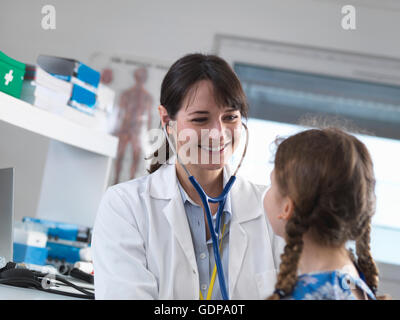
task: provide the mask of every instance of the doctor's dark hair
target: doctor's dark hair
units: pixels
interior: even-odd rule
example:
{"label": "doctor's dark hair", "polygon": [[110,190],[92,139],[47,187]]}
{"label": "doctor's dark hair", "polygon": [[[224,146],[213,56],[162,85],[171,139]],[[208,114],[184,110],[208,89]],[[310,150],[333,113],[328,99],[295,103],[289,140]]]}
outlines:
{"label": "doctor's dark hair", "polygon": [[[208,80],[212,83],[215,101],[219,107],[228,107],[240,111],[242,117],[247,118],[248,108],[246,97],[239,80],[236,74],[226,61],[217,56],[195,53],[186,55],[178,60],[172,65],[162,81],[160,99],[160,104],[165,107],[171,120],[175,120],[176,115],[183,106],[184,101],[188,94],[193,94],[196,90],[196,84],[202,80]],[[164,144],[149,158],[168,160],[172,156],[168,143],[165,138]],[[155,172],[163,163],[153,161],[148,172],[151,173]]]}
{"label": "doctor's dark hair", "polygon": [[355,137],[339,129],[332,128],[306,130],[277,143],[278,147],[275,156],[275,179],[279,192],[284,196],[288,196],[294,203],[294,213],[287,222],[285,231],[286,245],[281,256],[281,262],[274,293],[268,299],[273,300],[282,298],[291,294],[298,280],[297,275],[299,261],[303,247],[303,236],[306,232],[313,241],[324,246],[340,247],[350,240],[356,241],[357,260],[350,250],[349,256],[364,275],[368,285],[375,294],[378,286],[378,269],[371,255],[370,246],[371,218],[375,212],[375,180],[372,161],[366,146]]}

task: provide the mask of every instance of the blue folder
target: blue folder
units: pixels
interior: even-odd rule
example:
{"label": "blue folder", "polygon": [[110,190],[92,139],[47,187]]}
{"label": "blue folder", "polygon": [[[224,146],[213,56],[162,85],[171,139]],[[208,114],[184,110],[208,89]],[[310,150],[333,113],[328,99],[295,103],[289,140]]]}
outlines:
{"label": "blue folder", "polygon": [[71,98],[70,100],[75,102],[79,104],[82,104],[88,107],[93,108],[95,107],[96,101],[96,95],[92,92],[78,85],[74,84],[73,86]]}
{"label": "blue folder", "polygon": [[37,63],[42,69],[51,74],[66,81],[70,81],[73,76],[87,84],[96,88],[98,87],[100,80],[100,72],[99,72],[80,62],[76,60],[72,59],[50,56],[42,55],[38,56]]}

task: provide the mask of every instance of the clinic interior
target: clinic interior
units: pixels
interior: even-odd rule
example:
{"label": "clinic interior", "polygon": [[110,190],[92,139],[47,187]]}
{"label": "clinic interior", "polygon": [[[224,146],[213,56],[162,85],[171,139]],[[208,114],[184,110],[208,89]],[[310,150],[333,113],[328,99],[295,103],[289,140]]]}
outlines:
{"label": "clinic interior", "polygon": [[[121,0],[107,1],[87,0],[74,3],[59,0],[45,1],[4,0],[0,10],[0,51],[23,63],[34,65],[41,54],[76,59],[102,72],[106,83],[115,91],[114,110],[107,114],[108,127],[101,132],[106,136],[102,145],[91,131],[79,137],[72,133],[60,133],[62,143],[54,143],[58,138],[56,131],[47,133],[45,123],[40,124],[34,133],[19,128],[4,119],[0,109],[0,168],[10,166],[16,167],[15,179],[14,220],[19,221],[25,216],[46,218],[92,227],[97,207],[106,186],[131,179],[132,169],[136,178],[146,174],[146,162],[142,160],[133,168],[132,163],[136,158],[128,142],[118,173],[116,167],[117,142],[110,126],[115,125],[118,96],[134,85],[136,69],[147,69],[145,88],[152,100],[153,111],[136,124],[143,127],[136,145],[141,144],[140,160],[147,150],[145,134],[146,120],[155,128],[159,125],[157,110],[161,80],[172,63],[183,55],[196,52],[217,54],[229,62],[239,77],[250,105],[248,126],[251,133],[248,151],[240,173],[254,183],[268,185],[272,168],[272,144],[277,135],[286,136],[302,129],[301,121],[309,115],[334,117],[361,129],[357,136],[367,145],[373,158],[376,177],[377,209],[373,219],[371,250],[381,272],[380,289],[400,300],[400,220],[398,198],[400,191],[400,44],[394,30],[400,30],[400,4],[392,0],[349,0],[356,10],[354,25],[346,28],[342,8],[349,3],[339,0],[305,0],[195,1]],[[43,28],[41,8],[49,3],[56,9],[54,28]],[[89,191],[80,192],[76,186]]]}

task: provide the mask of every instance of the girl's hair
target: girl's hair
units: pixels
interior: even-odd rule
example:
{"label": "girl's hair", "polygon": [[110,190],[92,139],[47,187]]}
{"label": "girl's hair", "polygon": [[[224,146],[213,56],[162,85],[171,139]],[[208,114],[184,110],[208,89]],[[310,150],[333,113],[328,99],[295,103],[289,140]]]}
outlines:
{"label": "girl's hair", "polygon": [[303,246],[303,235],[307,232],[314,241],[324,246],[339,247],[345,244],[349,240],[356,240],[356,260],[350,251],[350,256],[358,266],[365,276],[367,285],[376,293],[378,285],[378,270],[370,251],[370,240],[371,218],[375,211],[375,180],[372,161],[366,146],[355,137],[339,129],[333,127],[322,129],[310,129],[294,135],[280,142],[276,151],[274,172],[278,189],[282,195],[290,197],[294,204],[294,211],[292,216],[286,224],[286,244],[284,252],[281,256],[281,262],[274,293],[268,298],[274,300],[291,294],[297,282],[297,275],[298,265]]}
{"label": "girl's hair", "polygon": [[[212,83],[215,100],[219,107],[227,107],[239,110],[243,117],[247,118],[248,106],[246,98],[240,82],[237,76],[228,63],[218,56],[197,53],[195,54],[189,54],[176,61],[170,68],[163,80],[161,87],[160,104],[165,107],[170,118],[174,120],[176,115],[181,108],[184,101],[188,94],[194,94],[197,83],[202,80],[208,80]],[[161,159],[169,160],[171,154],[166,138],[164,144],[149,158],[158,159],[150,165],[149,174],[155,171],[163,164],[158,161]]]}

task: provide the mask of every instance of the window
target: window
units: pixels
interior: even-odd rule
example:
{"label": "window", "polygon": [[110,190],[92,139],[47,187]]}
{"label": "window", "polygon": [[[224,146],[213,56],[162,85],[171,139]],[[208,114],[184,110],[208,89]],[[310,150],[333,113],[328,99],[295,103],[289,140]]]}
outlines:
{"label": "window", "polygon": [[241,170],[241,175],[258,184],[269,184],[269,174],[273,167],[272,161],[275,147],[273,142],[277,136],[288,136],[305,128],[296,124],[304,114],[338,116],[351,121],[359,128],[372,134],[355,134],[368,147],[373,160],[376,179],[377,210],[373,220],[372,250],[376,259],[383,262],[400,264],[400,251],[395,247],[395,243],[400,241],[400,204],[398,199],[400,192],[400,87],[372,83],[298,72],[241,64],[234,64],[234,68],[242,83],[250,104],[250,111],[248,124],[250,135],[248,151]]}
{"label": "window", "polygon": [[306,114],[339,116],[349,120],[359,127],[381,137],[400,139],[400,86],[393,86],[349,79],[276,69],[242,64],[237,63],[234,67],[241,80],[251,105],[249,117],[280,122],[297,124],[299,119]]}

